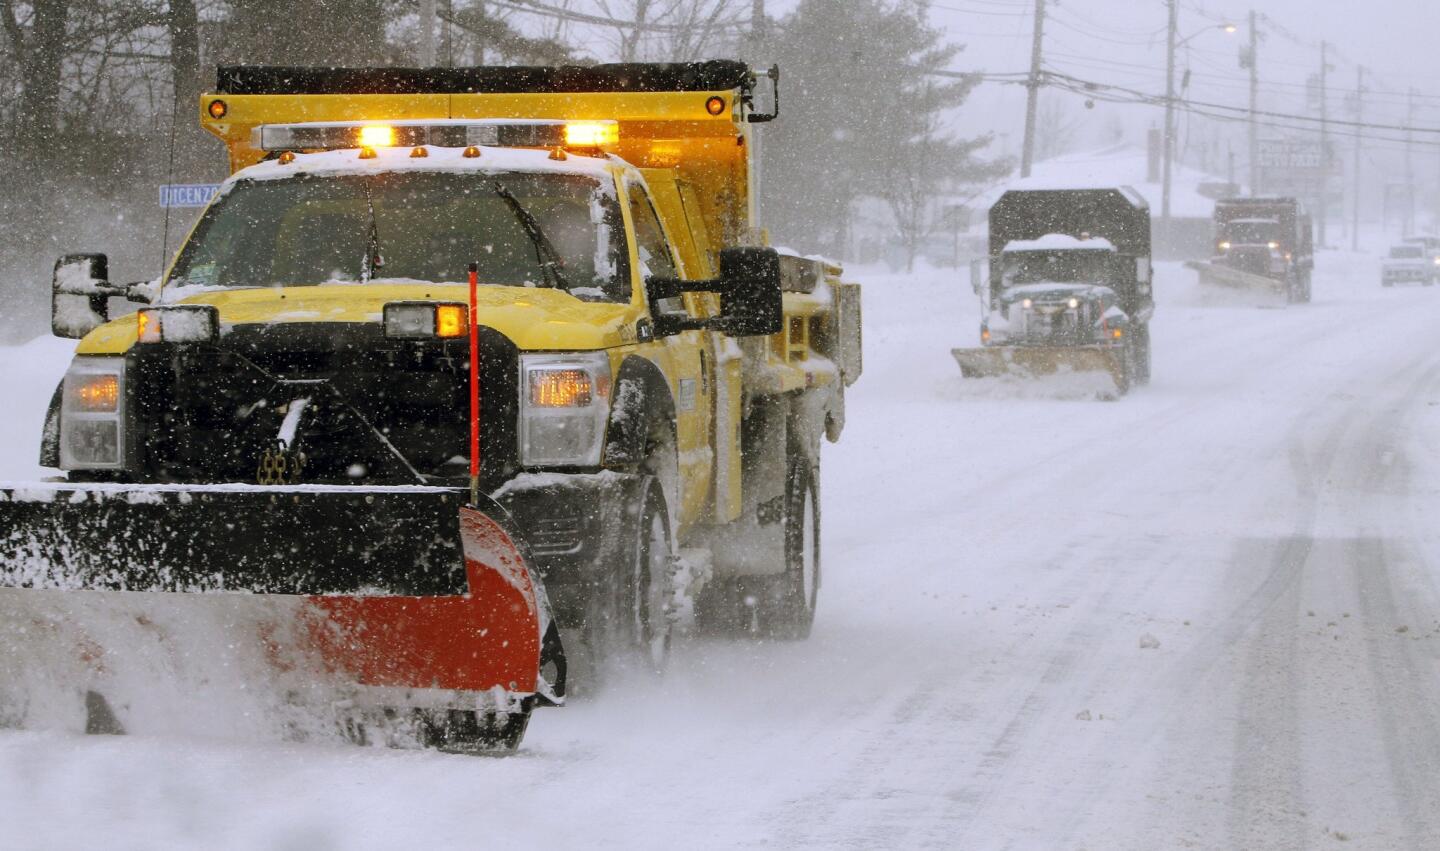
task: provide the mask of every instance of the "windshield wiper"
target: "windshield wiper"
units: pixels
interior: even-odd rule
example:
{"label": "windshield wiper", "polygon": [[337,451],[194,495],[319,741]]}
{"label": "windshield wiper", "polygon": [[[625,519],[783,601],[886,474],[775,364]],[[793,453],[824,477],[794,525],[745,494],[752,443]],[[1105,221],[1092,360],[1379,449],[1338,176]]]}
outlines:
{"label": "windshield wiper", "polygon": [[509,207],[536,250],[537,260],[546,279],[546,286],[568,290],[572,287],[562,270],[566,263],[543,232],[534,216],[524,207],[510,190],[497,180],[493,182],[493,187],[497,195],[503,199]]}
{"label": "windshield wiper", "polygon": [[369,221],[369,227],[365,252],[360,273],[360,284],[368,283],[379,269],[385,264],[381,249],[371,186],[369,179],[364,179],[363,184],[365,189]]}

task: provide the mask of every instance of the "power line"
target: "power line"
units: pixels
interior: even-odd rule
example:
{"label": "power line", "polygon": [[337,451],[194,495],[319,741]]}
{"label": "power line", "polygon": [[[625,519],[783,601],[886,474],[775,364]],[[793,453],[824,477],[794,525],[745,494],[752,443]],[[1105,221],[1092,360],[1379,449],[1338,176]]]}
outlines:
{"label": "power line", "polygon": [[[1164,106],[1165,97],[1118,86],[1091,81],[1054,71],[1047,71],[1045,75],[1048,85],[1095,100],[1111,103]],[[1330,132],[1334,135],[1359,139],[1365,130],[1402,131],[1437,134],[1435,141],[1418,141],[1414,143],[1440,148],[1440,128],[1381,124],[1362,122],[1340,122],[1330,119],[1329,124],[1340,124],[1350,129]],[[1182,98],[1176,98],[1175,108],[1218,120],[1234,122],[1245,122],[1248,116],[1234,113],[1247,113],[1249,109]],[[1257,124],[1267,127],[1309,133],[1314,132],[1313,122],[1318,120],[1310,116],[1268,111],[1257,111],[1265,120],[1257,120]],[[1363,135],[1367,141],[1380,141],[1403,145],[1406,141],[1403,137]]]}

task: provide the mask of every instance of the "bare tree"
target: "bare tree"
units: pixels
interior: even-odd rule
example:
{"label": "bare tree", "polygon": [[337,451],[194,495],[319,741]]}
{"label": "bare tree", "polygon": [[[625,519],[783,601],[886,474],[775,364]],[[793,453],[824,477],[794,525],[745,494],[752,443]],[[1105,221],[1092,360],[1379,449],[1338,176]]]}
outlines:
{"label": "bare tree", "polygon": [[616,42],[615,54],[619,61],[681,61],[698,59],[749,25],[749,0],[597,0],[601,16],[610,22],[600,24],[614,31]]}
{"label": "bare tree", "polygon": [[1048,96],[1042,94],[1035,127],[1035,155],[1038,160],[1049,159],[1069,152],[1072,148],[1076,131],[1081,122],[1062,95],[1049,92]]}

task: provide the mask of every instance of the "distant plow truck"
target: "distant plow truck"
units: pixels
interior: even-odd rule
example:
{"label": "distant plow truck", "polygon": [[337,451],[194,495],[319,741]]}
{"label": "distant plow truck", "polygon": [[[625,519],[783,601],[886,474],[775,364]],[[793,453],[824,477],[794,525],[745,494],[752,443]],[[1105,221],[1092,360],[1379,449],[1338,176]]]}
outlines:
{"label": "distant plow truck", "polygon": [[1209,261],[1191,261],[1186,264],[1198,272],[1201,284],[1282,295],[1291,304],[1311,301],[1311,279],[1314,263],[1312,219],[1296,199],[1281,197],[1253,197],[1217,200],[1214,213],[1216,255]]}
{"label": "distant plow truck", "polygon": [[1150,218],[1147,202],[1129,187],[1006,191],[989,211],[989,275],[972,275],[981,306],[980,347],[951,350],[965,378],[1011,375],[1026,377],[1089,373],[1110,379],[1098,392],[1103,396],[1124,395],[1133,385],[1149,383],[1151,357],[1148,323],[1153,313]]}

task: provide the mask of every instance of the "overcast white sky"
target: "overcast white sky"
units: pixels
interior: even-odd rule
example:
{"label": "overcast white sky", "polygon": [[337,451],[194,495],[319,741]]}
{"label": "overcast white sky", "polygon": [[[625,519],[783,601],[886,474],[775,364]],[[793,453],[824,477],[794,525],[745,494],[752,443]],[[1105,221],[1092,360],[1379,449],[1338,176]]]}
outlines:
{"label": "overcast white sky", "polygon": [[[1405,125],[1408,89],[1416,88],[1414,125],[1440,128],[1440,4],[1431,0],[1377,0],[1365,4],[1327,0],[1269,0],[1251,5],[1213,0],[1180,0],[1180,38],[1199,33],[1179,54],[1177,81],[1187,66],[1191,69],[1190,99],[1244,106],[1248,101],[1248,73],[1238,66],[1237,50],[1248,42],[1248,16],[1252,7],[1259,13],[1261,108],[1288,113],[1309,113],[1316,102],[1306,100],[1306,79],[1319,71],[1321,39],[1332,43],[1330,117],[1351,119],[1357,63],[1368,67],[1365,119]],[[1159,94],[1164,92],[1166,4],[1163,0],[1053,0],[1047,4],[1046,66],[1074,76]],[[939,0],[931,5],[932,20],[966,48],[957,65],[996,73],[1028,70],[1034,0]],[[1085,111],[1080,96],[1048,93],[1063,103],[1080,147],[1103,144],[1122,130],[1132,142],[1143,142],[1145,127],[1160,122],[1159,108],[1100,105]],[[1018,152],[1025,91],[1020,87],[989,84],[976,93],[962,116],[965,130],[994,129],[1002,149]],[[1181,116],[1181,143],[1190,159],[1220,165],[1223,145],[1232,144],[1244,166],[1244,126]],[[1398,132],[1395,143],[1373,139],[1366,146],[1367,157],[1378,170],[1403,169]],[[1440,148],[1416,145],[1417,172],[1434,174],[1440,163]],[[1237,33],[1226,34],[1215,25],[1226,19],[1241,25]],[[1337,141],[1348,147],[1343,128],[1336,128]],[[1440,134],[1416,136],[1440,142]]]}

